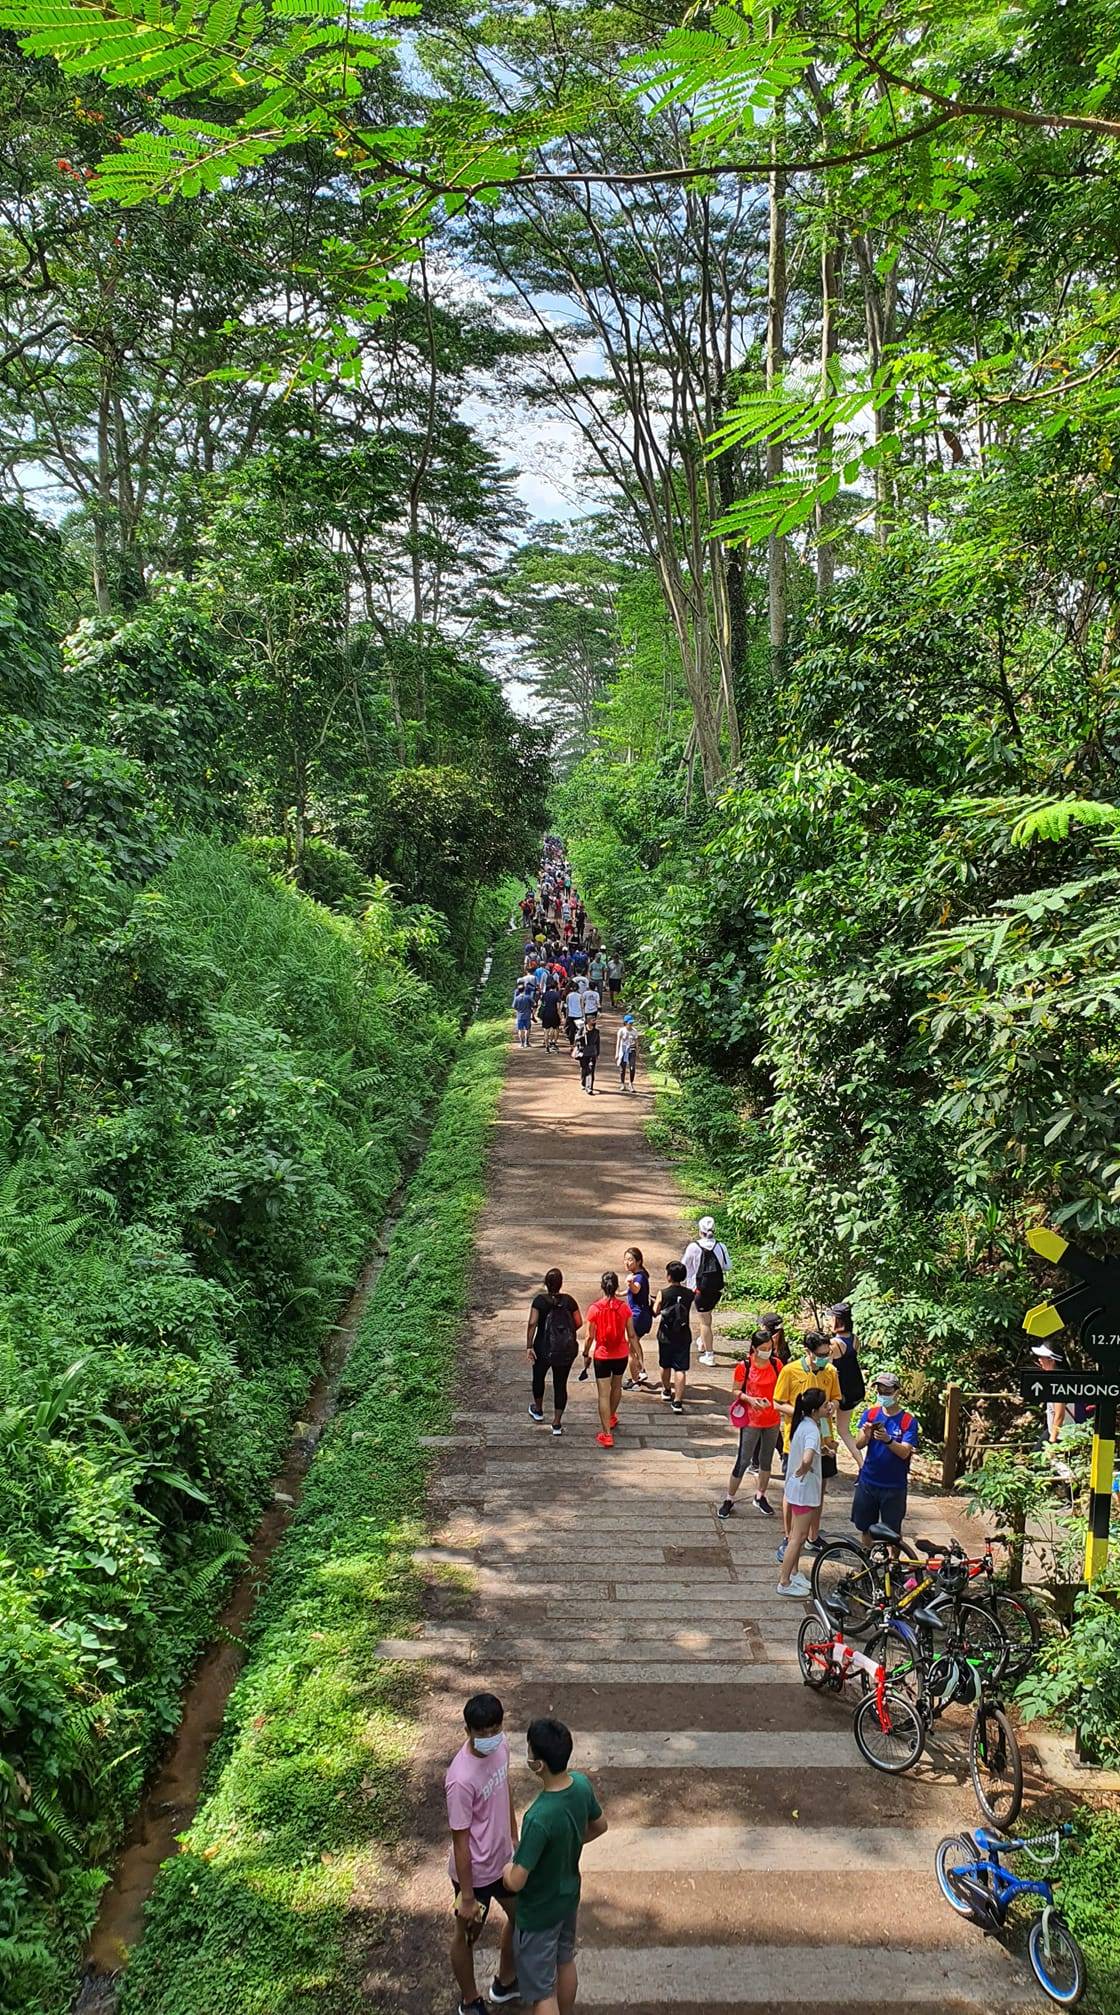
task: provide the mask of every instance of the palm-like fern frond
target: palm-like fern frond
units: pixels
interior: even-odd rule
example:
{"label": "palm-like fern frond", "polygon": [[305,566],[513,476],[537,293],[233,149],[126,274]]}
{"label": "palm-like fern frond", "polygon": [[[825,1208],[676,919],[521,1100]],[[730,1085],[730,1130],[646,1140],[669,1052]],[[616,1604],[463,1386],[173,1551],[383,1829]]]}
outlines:
{"label": "palm-like fern frond", "polygon": [[163,113],[160,131],[129,136],[102,162],[89,188],[93,198],[131,205],[150,199],[165,202],[217,187],[231,174],[316,135],[335,141],[347,139],[345,107],[362,93],[364,72],[386,60],[396,47],[395,22],[418,11],[416,0],[358,0],[343,12],[330,0],[246,0],[71,0],[0,0],[0,26],[14,32],[26,54],[53,57],[69,76],[97,74],[110,86],[142,91],[170,103],[203,94],[211,101],[230,101],[235,113],[229,124]]}

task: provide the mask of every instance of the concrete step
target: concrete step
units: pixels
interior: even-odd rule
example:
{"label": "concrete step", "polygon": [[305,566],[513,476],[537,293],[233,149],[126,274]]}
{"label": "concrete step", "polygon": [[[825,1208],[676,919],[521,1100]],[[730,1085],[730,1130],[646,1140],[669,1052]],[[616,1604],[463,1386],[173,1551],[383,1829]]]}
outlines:
{"label": "concrete step", "polygon": [[1047,2005],[1017,1963],[997,1945],[980,1943],[968,1950],[915,1947],[890,1937],[879,1946],[755,1944],[745,1940],[716,1946],[584,1946],[579,1955],[580,2000],[607,2015],[616,2010],[677,2011],[677,2015],[719,2007],[733,2009],[765,2007],[770,2015],[786,2010],[905,2007],[919,2015],[924,2011],[1000,2015]]}
{"label": "concrete step", "polygon": [[590,1772],[607,1769],[644,1770],[779,1770],[789,1775],[795,1757],[796,1772],[850,1767],[860,1759],[850,1730],[740,1731],[663,1730],[581,1733],[579,1740],[579,1767]]}
{"label": "concrete step", "polygon": [[825,1872],[886,1876],[891,1870],[920,1870],[932,1877],[933,1855],[944,1828],[830,1826],[809,1831],[796,1825],[772,1827],[724,1825],[625,1826],[611,1825],[608,1834],[584,1849],[582,1864],[587,1881],[593,1882],[597,1867],[608,1869],[615,1875],[651,1874],[687,1870],[708,1875],[742,1873],[807,1876]]}

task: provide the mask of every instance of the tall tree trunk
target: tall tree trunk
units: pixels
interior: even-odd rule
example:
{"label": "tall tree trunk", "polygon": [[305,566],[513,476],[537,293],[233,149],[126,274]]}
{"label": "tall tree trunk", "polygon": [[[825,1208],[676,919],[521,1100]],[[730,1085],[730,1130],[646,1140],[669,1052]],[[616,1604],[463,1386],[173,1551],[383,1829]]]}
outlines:
{"label": "tall tree trunk", "polygon": [[[785,364],[785,328],[787,297],[785,175],[775,170],[769,180],[768,306],[765,379],[768,392],[777,389]],[[769,637],[773,674],[780,672],[787,631],[786,537],[771,535],[768,542],[768,591]],[[782,443],[770,441],[766,449],[766,484],[778,483],[785,469]],[[783,121],[780,108],[776,108],[770,160],[776,161],[781,150]]]}
{"label": "tall tree trunk", "polygon": [[110,447],[112,401],[107,362],[103,356],[100,361],[100,376],[97,415],[97,491],[93,519],[93,589],[99,615],[111,614],[112,598],[108,564],[108,530],[112,513],[113,498]]}
{"label": "tall tree trunk", "polygon": [[[826,209],[821,254],[821,289],[820,396],[825,400],[833,392],[833,366],[839,347],[838,309],[841,253],[833,241],[829,216]],[[818,596],[825,600],[830,594],[834,584],[835,566],[834,551],[828,535],[833,515],[831,504],[818,503],[815,513],[816,550],[816,580]],[[833,458],[833,428],[823,426],[817,435],[817,476],[822,479],[831,473]]]}
{"label": "tall tree trunk", "polygon": [[[863,288],[869,361],[874,375],[888,359],[895,338],[897,315],[897,279],[893,267],[884,280],[880,280],[872,246],[867,236],[860,232],[853,240]],[[892,466],[885,456],[875,466],[875,532],[878,543],[884,543],[889,533],[895,505],[895,489]],[[893,398],[876,407],[873,419],[873,440],[878,447],[896,426],[897,400]]]}

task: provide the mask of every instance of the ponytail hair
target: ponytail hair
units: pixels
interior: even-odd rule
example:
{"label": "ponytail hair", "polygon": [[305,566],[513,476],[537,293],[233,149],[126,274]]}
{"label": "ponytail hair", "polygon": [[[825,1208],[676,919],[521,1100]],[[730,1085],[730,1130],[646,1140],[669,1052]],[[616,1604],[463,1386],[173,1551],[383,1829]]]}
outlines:
{"label": "ponytail hair", "polygon": [[827,1395],[821,1387],[810,1386],[797,1395],[795,1404],[791,1430],[791,1437],[804,1419],[818,1412],[827,1402]]}
{"label": "ponytail hair", "polygon": [[604,1293],[609,1299],[617,1295],[619,1287],[619,1281],[617,1273],[611,1269],[601,1274],[601,1286]]}

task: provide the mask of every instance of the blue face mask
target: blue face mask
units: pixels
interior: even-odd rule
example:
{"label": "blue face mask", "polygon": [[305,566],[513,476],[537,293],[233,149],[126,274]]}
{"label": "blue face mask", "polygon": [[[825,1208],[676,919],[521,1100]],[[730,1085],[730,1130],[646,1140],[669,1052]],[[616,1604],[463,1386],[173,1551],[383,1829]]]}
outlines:
{"label": "blue face mask", "polygon": [[472,1738],[475,1751],[480,1755],[487,1755],[496,1751],[504,1738],[500,1732],[489,1736],[476,1736]]}

